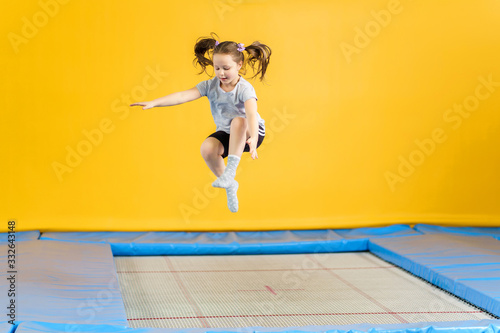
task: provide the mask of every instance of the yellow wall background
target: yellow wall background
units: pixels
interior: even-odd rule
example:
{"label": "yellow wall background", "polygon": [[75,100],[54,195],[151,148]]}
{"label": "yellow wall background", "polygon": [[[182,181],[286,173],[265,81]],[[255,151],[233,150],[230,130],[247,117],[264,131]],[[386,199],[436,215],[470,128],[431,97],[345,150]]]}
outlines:
{"label": "yellow wall background", "polygon": [[[31,0],[5,3],[1,15],[1,160],[0,222],[5,232],[8,220],[17,220],[17,230],[65,231],[74,230],[243,230],[342,228],[407,223],[489,226],[500,225],[500,168],[500,2],[496,0],[390,0],[310,0],[306,1],[252,0],[194,0],[187,3],[168,1]],[[198,82],[211,78],[192,65],[194,43],[199,36],[208,36],[214,30],[222,39],[249,44],[258,39],[273,50],[266,83],[251,79],[251,69],[244,76],[254,85],[258,98],[258,112],[266,121],[267,136],[258,152],[258,161],[245,152],[237,170],[239,211],[233,214],[227,208],[225,191],[209,186],[215,178],[200,155],[200,144],[215,128],[206,97],[181,105],[145,110],[127,105],[194,87]],[[68,160],[69,150],[86,152]]]}

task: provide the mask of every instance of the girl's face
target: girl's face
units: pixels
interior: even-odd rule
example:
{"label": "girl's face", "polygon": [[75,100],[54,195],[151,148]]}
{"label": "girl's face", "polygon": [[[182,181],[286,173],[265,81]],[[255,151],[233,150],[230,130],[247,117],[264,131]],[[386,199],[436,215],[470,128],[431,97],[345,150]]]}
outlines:
{"label": "girl's face", "polygon": [[237,81],[239,76],[239,71],[242,65],[242,62],[238,63],[234,62],[230,54],[214,54],[213,59],[215,74],[220,80],[224,84],[229,84],[234,82],[232,81]]}

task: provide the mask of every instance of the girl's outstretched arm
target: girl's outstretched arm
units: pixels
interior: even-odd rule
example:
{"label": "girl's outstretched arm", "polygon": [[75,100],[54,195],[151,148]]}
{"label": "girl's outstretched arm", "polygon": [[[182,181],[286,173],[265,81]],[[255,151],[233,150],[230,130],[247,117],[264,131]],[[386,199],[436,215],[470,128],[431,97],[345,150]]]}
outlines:
{"label": "girl's outstretched arm", "polygon": [[158,107],[171,106],[181,104],[198,99],[198,98],[202,97],[197,87],[193,87],[193,88],[183,91],[173,93],[156,99],[151,101],[133,103],[129,106],[143,106],[143,110],[149,109],[154,107]]}

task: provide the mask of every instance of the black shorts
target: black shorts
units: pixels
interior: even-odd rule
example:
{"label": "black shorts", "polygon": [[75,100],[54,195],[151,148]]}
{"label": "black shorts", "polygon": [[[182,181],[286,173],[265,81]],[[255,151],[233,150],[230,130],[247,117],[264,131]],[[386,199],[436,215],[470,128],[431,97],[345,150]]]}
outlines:
{"label": "black shorts", "polygon": [[[213,137],[219,140],[222,144],[224,148],[224,151],[222,157],[224,158],[228,156],[229,148],[229,142],[230,134],[227,133],[223,131],[217,131],[206,137]],[[257,147],[256,145],[257,149],[261,144],[264,139],[265,135],[263,136],[259,134],[258,133]],[[250,150],[248,143],[245,143],[244,152],[249,152]],[[264,130],[260,124],[259,126],[259,130],[258,132],[264,131]]]}

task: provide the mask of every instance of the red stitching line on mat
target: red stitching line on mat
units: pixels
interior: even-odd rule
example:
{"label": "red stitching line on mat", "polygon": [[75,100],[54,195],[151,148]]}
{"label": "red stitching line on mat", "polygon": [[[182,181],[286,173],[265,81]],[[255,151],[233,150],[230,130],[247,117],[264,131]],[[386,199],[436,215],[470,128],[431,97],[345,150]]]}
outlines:
{"label": "red stitching line on mat", "polygon": [[[291,291],[304,290],[306,289],[276,289],[274,290],[283,291]],[[251,290],[243,290],[239,289],[236,291],[265,291],[267,292],[268,290],[261,289]]]}
{"label": "red stitching line on mat", "polygon": [[364,267],[342,268],[324,268],[306,269],[308,268],[300,269],[272,269],[250,270],[188,270],[182,271],[184,270],[160,271],[117,271],[117,273],[198,273],[221,272],[248,272],[271,271],[307,271],[312,270],[310,271],[319,270],[346,270],[369,269],[383,269],[396,268],[396,266],[383,266],[379,267]]}
{"label": "red stitching line on mat", "polygon": [[[204,327],[208,328],[210,327],[208,323],[204,318],[200,309],[194,301],[188,292],[187,289],[184,285],[180,279],[179,275],[174,275],[176,281],[183,293],[186,298],[192,306],[197,316],[193,318],[199,318],[203,326]],[[168,267],[172,270],[173,269],[173,265],[169,258],[170,257],[164,257]]]}
{"label": "red stitching line on mat", "polygon": [[[405,319],[398,315],[397,313],[391,312],[391,310],[366,293],[361,290],[348,281],[344,279],[337,274],[329,270],[328,271],[328,272],[348,286],[369,300],[374,304],[385,310],[388,313],[403,323],[409,323]],[[321,267],[325,267],[322,264],[308,254],[305,255],[308,257],[317,264]]]}
{"label": "red stitching line on mat", "polygon": [[265,286],[267,290],[274,294],[275,295],[277,295],[275,291],[269,286]]}
{"label": "red stitching line on mat", "polygon": [[198,317],[200,316],[177,317],[166,317],[144,318],[130,318],[127,320],[150,320],[173,319],[187,319],[210,318],[232,318],[265,317],[295,316],[326,316],[330,315],[334,316],[343,315],[370,315],[403,314],[448,314],[452,313],[454,314],[458,313],[462,314],[469,313],[484,313],[481,311],[439,311],[435,312],[425,311],[420,312],[371,312],[349,313],[328,313],[306,314],[272,314],[250,315],[235,315],[213,316],[206,316]]}

